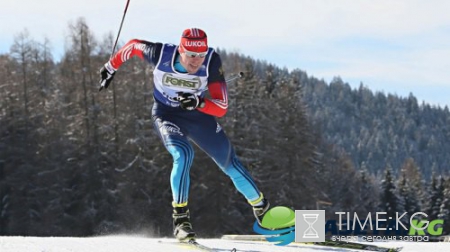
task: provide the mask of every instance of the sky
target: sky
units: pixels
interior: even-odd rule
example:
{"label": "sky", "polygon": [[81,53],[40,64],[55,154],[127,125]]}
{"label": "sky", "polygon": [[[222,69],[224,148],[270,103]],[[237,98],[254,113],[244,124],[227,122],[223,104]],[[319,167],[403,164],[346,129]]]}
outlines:
{"label": "sky", "polygon": [[[178,43],[183,30],[192,27],[202,28],[208,35],[209,46],[235,52],[291,70],[299,69],[316,78],[329,82],[335,77],[339,77],[353,88],[358,88],[362,83],[374,92],[383,92],[405,97],[412,93],[419,101],[442,107],[450,105],[450,1],[446,0],[273,0],[226,0],[221,1],[193,0],[186,1],[178,0],[153,1],[145,0],[130,0],[119,41],[124,43],[133,38],[157,42]],[[79,17],[83,17],[96,38],[101,41],[109,34],[117,35],[127,0],[16,0],[2,2],[0,10],[0,53],[8,53],[15,37],[27,30],[32,39],[42,43],[46,37],[51,42],[54,59],[58,59],[63,54],[70,23],[75,23]]]}

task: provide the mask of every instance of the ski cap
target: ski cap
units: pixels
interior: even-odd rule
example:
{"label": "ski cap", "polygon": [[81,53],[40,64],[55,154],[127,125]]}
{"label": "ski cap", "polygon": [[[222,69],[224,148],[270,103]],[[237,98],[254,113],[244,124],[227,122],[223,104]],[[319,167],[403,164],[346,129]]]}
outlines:
{"label": "ski cap", "polygon": [[182,54],[185,50],[193,52],[206,52],[208,49],[207,41],[207,37],[206,33],[202,30],[198,28],[189,28],[183,31],[180,43],[180,51]]}

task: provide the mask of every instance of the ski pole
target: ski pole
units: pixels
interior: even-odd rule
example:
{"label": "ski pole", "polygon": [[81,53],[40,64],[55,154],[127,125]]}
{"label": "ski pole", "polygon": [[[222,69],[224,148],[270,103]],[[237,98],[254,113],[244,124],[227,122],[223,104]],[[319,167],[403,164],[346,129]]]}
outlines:
{"label": "ski pole", "polygon": [[226,83],[233,81],[240,78],[244,77],[244,73],[242,72],[238,72],[240,73],[236,73],[238,74],[225,80]]}
{"label": "ski pole", "polygon": [[[118,40],[120,36],[121,31],[125,17],[129,4],[130,0],[127,0],[127,2],[124,11],[123,15],[118,32],[114,45],[113,45],[110,57],[110,60],[113,57],[114,53],[115,50],[118,42]],[[102,82],[100,89],[99,87],[99,93],[103,88],[103,84]],[[105,79],[104,81],[106,81]]]}
{"label": "ski pole", "polygon": [[112,58],[113,55],[118,42],[118,41],[121,31],[125,17],[129,4],[130,0],[127,0],[127,1],[124,11],[123,15],[118,32],[115,42],[113,46],[110,58]]}
{"label": "ski pole", "polygon": [[[229,84],[229,82],[230,82],[243,77],[244,76],[244,72],[239,72],[235,74],[232,74],[232,77],[230,77],[226,79],[225,78],[225,83]],[[197,89],[196,92],[202,92],[208,89],[209,88],[205,87],[202,89]]]}

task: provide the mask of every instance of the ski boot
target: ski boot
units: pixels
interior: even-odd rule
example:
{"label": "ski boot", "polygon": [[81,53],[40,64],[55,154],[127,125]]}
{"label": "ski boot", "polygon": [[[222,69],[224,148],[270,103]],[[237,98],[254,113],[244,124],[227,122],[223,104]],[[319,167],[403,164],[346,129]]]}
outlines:
{"label": "ski boot", "polygon": [[195,237],[195,233],[192,228],[192,224],[190,222],[190,217],[189,210],[186,206],[184,207],[174,207],[173,213],[172,218],[173,216],[173,223],[174,235],[177,239],[181,241],[185,240],[194,239]]}
{"label": "ski boot", "polygon": [[264,216],[265,213],[269,210],[270,204],[268,200],[264,198],[262,200],[262,205],[254,206],[253,207],[253,212],[256,219],[259,225],[261,226],[262,220]]}

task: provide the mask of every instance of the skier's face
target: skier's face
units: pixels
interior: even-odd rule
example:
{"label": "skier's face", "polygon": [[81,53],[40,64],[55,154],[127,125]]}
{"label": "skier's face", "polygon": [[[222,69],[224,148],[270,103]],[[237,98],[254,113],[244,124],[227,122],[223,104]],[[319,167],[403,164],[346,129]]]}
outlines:
{"label": "skier's face", "polygon": [[182,66],[186,69],[189,74],[194,74],[199,70],[203,63],[207,52],[197,53],[184,50],[184,52],[180,53],[180,62]]}

